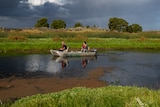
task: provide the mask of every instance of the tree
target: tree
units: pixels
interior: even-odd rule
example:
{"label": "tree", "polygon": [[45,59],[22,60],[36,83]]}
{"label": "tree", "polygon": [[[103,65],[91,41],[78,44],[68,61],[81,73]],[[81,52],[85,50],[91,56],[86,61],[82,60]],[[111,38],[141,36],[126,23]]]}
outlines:
{"label": "tree", "polygon": [[61,20],[53,20],[51,24],[51,28],[58,29],[62,28],[66,28],[66,24],[65,21]]}
{"label": "tree", "polygon": [[49,25],[47,21],[47,18],[43,18],[39,19],[35,25],[35,27],[49,27]]}
{"label": "tree", "polygon": [[83,25],[79,22],[78,22],[73,26],[76,27],[83,27]]}
{"label": "tree", "polygon": [[108,26],[111,31],[115,30],[119,32],[125,32],[126,31],[128,26],[128,22],[125,20],[121,18],[119,18],[113,17],[115,18],[110,18],[109,21]]}
{"label": "tree", "polygon": [[142,32],[142,27],[138,24],[133,24],[129,26],[128,25],[127,31],[131,33],[136,32],[134,33],[141,32]]}

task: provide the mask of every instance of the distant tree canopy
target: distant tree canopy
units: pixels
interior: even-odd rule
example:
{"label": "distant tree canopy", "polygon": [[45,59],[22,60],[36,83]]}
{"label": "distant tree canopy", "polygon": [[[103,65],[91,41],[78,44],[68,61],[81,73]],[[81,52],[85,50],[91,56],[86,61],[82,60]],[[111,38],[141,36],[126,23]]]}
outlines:
{"label": "distant tree canopy", "polygon": [[138,24],[133,24],[129,26],[128,25],[127,32],[133,33],[133,32],[137,33],[138,32],[142,32],[142,27]]}
{"label": "distant tree canopy", "polygon": [[35,27],[49,27],[49,25],[47,21],[47,18],[43,18],[39,19],[35,25]]}
{"label": "distant tree canopy", "polygon": [[83,27],[83,26],[80,22],[76,22],[78,23],[75,23],[74,27]]}
{"label": "distant tree canopy", "polygon": [[[142,27],[138,24],[136,24],[128,25],[128,22],[125,20],[121,18],[113,17],[114,18],[110,18],[108,22],[108,28],[112,31],[124,32],[128,32],[133,33],[133,32],[137,33],[138,32],[142,32]],[[66,28],[66,24],[65,21],[58,19],[60,20],[53,20],[50,26],[51,28],[55,29]],[[35,27],[49,27],[49,25],[47,21],[47,18],[43,18],[39,19],[35,25]],[[83,27],[83,26],[80,22],[76,22],[78,23],[75,23],[74,27]],[[89,28],[89,26],[86,27]]]}
{"label": "distant tree canopy", "polygon": [[66,24],[65,21],[61,20],[53,20],[51,24],[51,28],[58,29],[62,28],[66,28]]}
{"label": "distant tree canopy", "polygon": [[115,18],[110,18],[109,21],[108,26],[111,31],[115,30],[119,32],[125,32],[127,28],[128,24],[128,22],[121,18],[119,18],[113,17]]}
{"label": "distant tree canopy", "polygon": [[128,22],[125,20],[121,18],[112,17],[114,18],[110,18],[109,21],[108,26],[111,31],[126,32],[131,32],[129,33],[136,32],[141,32],[142,31],[142,27],[138,24],[136,24],[128,25]]}

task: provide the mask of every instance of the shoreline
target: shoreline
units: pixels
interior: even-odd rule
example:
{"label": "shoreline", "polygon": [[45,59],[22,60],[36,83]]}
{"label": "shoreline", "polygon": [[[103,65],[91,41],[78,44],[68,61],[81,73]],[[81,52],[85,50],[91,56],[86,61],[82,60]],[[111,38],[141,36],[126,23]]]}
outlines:
{"label": "shoreline", "polygon": [[17,77],[12,77],[0,79],[0,99],[2,102],[13,101],[23,97],[31,96],[37,94],[45,94],[54,92],[58,92],[66,89],[70,89],[76,87],[82,87],[93,88],[106,86],[107,84],[106,82],[99,80],[99,76],[100,78],[105,72],[105,68],[96,68],[88,73],[86,76],[78,78],[72,77],[60,78],[62,77],[51,77],[33,78],[28,79]]}
{"label": "shoreline", "polygon": [[[51,50],[18,50],[14,49],[16,50],[12,50],[4,51],[0,50],[0,56],[5,56],[12,55],[10,56],[18,55],[33,54],[51,54],[50,51]],[[160,49],[146,49],[148,48],[144,49],[113,49],[99,48],[95,48],[99,51],[97,52],[110,51],[129,51],[144,52],[154,52],[152,53],[158,52],[159,54],[160,50]],[[76,49],[71,49],[68,51],[76,51]]]}

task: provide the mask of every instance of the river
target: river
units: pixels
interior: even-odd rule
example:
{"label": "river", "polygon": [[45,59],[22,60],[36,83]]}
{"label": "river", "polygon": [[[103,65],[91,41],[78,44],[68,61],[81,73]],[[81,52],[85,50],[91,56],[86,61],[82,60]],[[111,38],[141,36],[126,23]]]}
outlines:
{"label": "river", "polygon": [[0,56],[0,78],[8,78],[12,76],[19,77],[31,78],[37,77],[41,78],[42,77],[54,76],[65,77],[81,77],[85,76],[87,72],[91,71],[96,68],[101,67],[105,68],[105,74],[101,77],[99,79],[104,81],[109,84],[115,85],[130,86],[135,86],[146,87],[155,89],[159,89],[160,87],[160,53],[145,52],[141,52],[113,51],[104,51],[106,52],[97,53],[99,54],[95,57],[67,57],[69,58],[54,57],[50,54],[32,54],[28,55],[6,56]]}

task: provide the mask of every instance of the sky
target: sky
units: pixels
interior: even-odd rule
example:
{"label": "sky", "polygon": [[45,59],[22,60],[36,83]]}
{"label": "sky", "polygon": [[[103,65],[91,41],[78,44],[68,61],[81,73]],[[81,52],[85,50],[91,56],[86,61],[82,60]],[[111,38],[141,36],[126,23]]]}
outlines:
{"label": "sky", "polygon": [[134,24],[138,24],[143,27],[143,31],[154,30],[160,30],[160,0],[0,0],[0,27],[13,28],[30,28],[34,27],[34,26],[38,20],[42,18],[46,18],[48,19],[48,23],[51,24],[53,20],[55,20],[60,19],[65,21],[67,25],[67,27],[72,27],[78,22],[85,26],[93,26],[95,25],[100,28],[104,28],[108,29],[108,20],[111,18],[115,17],[124,19],[130,24],[128,25]]}

